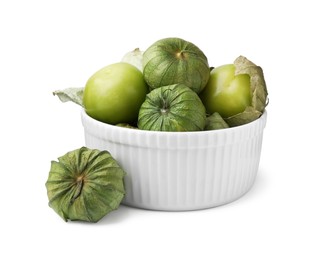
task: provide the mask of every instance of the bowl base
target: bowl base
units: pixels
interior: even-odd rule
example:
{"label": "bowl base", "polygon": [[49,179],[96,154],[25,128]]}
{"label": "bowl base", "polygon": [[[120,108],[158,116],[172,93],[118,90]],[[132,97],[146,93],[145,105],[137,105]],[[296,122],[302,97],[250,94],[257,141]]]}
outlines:
{"label": "bowl base", "polygon": [[223,201],[217,202],[208,202],[207,204],[197,205],[159,205],[145,204],[135,203],[123,201],[122,202],[121,204],[128,207],[146,210],[156,211],[173,212],[195,211],[203,210],[207,210],[213,208],[220,207],[225,205],[230,204],[240,199],[246,195],[251,190],[254,185],[254,181],[247,190],[238,195]]}

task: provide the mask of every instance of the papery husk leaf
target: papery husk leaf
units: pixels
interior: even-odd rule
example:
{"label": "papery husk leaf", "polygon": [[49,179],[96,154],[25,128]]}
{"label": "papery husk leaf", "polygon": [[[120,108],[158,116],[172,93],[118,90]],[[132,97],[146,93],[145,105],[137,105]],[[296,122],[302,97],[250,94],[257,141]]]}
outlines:
{"label": "papery husk leaf", "polygon": [[90,222],[98,222],[104,216],[113,210],[117,209],[121,202],[125,194],[124,184],[123,180],[125,173],[114,158],[106,151],[101,151],[94,149],[89,149],[83,146],[82,148],[72,151],[58,158],[59,161],[52,161],[48,179],[46,183],[47,193],[49,200],[49,206],[55,210],[65,221],[71,220],[73,221],[78,220]]}
{"label": "papery husk leaf", "polygon": [[138,119],[138,127],[143,130],[176,132],[181,131],[200,131],[204,130],[206,119],[206,111],[204,106],[198,95],[190,88],[183,84],[174,84],[172,85],[163,86],[153,90],[147,95],[145,100],[140,109]]}
{"label": "papery husk leaf", "polygon": [[135,126],[127,123],[119,123],[117,124],[116,125],[116,126],[121,127],[132,129],[137,129],[139,128]]}
{"label": "papery husk leaf", "polygon": [[251,88],[252,94],[252,102],[251,106],[256,110],[260,112],[263,112],[267,104],[267,98],[268,94],[266,84],[264,77],[263,71],[261,67],[256,65],[252,62],[246,58],[242,56],[240,56],[234,61],[235,69],[235,75],[242,74],[248,74],[250,77]]}
{"label": "papery husk leaf", "polygon": [[250,106],[246,108],[244,112],[240,113],[228,118],[224,118],[224,119],[230,127],[238,126],[241,125],[249,123],[259,118],[262,114],[262,112],[258,111],[252,107]]}
{"label": "papery husk leaf", "polygon": [[140,70],[142,73],[143,71],[143,61],[142,63],[143,57],[143,50],[142,52],[139,48],[135,48],[133,51],[126,53],[123,57],[121,61],[124,62],[128,63],[134,66]]}
{"label": "papery husk leaf", "polygon": [[223,119],[231,126],[237,126],[248,123],[257,119],[262,115],[268,103],[268,93],[266,83],[264,77],[263,71],[261,67],[256,65],[245,57],[240,56],[234,61],[235,69],[235,75],[244,74],[248,74],[250,77],[250,81],[252,97],[252,101],[251,106],[248,106],[243,112],[228,118]]}
{"label": "papery husk leaf", "polygon": [[229,126],[226,122],[217,111],[206,118],[206,125],[204,130],[215,130],[229,128]]}
{"label": "papery husk leaf", "polygon": [[53,94],[54,95],[58,96],[59,99],[63,102],[73,102],[83,107],[83,96],[84,88],[66,88],[66,89],[54,91]]}

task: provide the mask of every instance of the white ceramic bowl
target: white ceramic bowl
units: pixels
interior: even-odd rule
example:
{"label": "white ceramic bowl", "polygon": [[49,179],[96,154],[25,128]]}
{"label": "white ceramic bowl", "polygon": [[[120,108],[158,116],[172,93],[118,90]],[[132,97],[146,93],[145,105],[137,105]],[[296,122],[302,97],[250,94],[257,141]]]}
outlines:
{"label": "white ceramic bowl", "polygon": [[100,122],[91,118],[82,110],[81,116],[84,129],[86,147],[109,151],[127,173],[125,180],[126,195],[123,204],[135,207],[148,209],[174,211],[203,209],[225,204],[235,200],[242,196],[252,187],[258,170],[262,145],[263,131],[266,124],[266,112],[258,119],[248,124],[237,127],[222,130],[191,132],[167,132],[147,131],[114,126]]}

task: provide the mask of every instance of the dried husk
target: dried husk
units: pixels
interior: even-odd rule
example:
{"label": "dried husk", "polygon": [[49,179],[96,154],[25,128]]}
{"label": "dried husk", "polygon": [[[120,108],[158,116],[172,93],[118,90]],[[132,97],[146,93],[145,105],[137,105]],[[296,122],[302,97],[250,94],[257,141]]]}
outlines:
{"label": "dried husk", "polygon": [[229,126],[217,111],[206,118],[206,125],[204,130],[215,130],[229,128]]}
{"label": "dried husk", "polygon": [[62,90],[57,90],[53,92],[53,95],[57,95],[61,102],[68,102],[70,101],[75,103],[83,107],[83,96],[84,88],[82,87],[80,88],[66,88]]}
{"label": "dried husk", "polygon": [[197,46],[192,43],[179,38],[164,38],[153,43],[150,47],[146,49],[143,55],[143,73],[145,80],[152,90],[153,89],[163,86],[181,83],[187,86],[197,93],[200,93],[207,83],[210,71],[206,55]]}
{"label": "dried husk", "polygon": [[184,84],[172,84],[174,85],[164,86],[152,90],[147,96],[139,111],[138,124],[139,129],[157,131],[170,131],[174,132],[179,131],[200,131],[204,130],[206,119],[206,111],[204,106],[198,95],[192,90]]}
{"label": "dried husk", "polygon": [[57,159],[60,161],[52,161],[48,179],[46,183],[47,193],[49,200],[49,206],[66,221],[70,220],[75,221],[80,220],[90,222],[97,222],[108,213],[118,208],[125,194],[123,179],[124,179],[125,173],[114,158],[110,154],[108,151],[101,151],[82,147],[82,148],[69,152]]}
{"label": "dried husk", "polygon": [[143,71],[143,50],[142,52],[139,48],[135,48],[133,51],[126,53],[123,57],[121,61],[124,62],[128,63],[134,66],[140,70],[142,73]]}

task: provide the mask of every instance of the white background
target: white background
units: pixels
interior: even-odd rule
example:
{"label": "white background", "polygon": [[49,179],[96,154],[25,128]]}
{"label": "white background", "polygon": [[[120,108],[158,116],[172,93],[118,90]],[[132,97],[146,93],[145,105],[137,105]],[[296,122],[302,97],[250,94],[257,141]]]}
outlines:
{"label": "white background", "polygon": [[[184,1],[124,1],[120,0],[104,1],[22,1],[0,1],[0,107],[1,119],[0,216],[0,259],[242,259],[313,259],[314,220],[313,119],[314,69],[313,32],[314,16],[311,1],[225,1]],[[48,206],[45,184],[47,179],[51,161],[69,151],[84,146],[83,130],[80,119],[80,108],[73,103],[62,103],[51,94],[54,90],[69,87],[81,87],[94,72],[104,66],[119,61],[125,53],[137,47],[144,50],[155,41],[167,37],[181,37],[198,45],[205,53],[212,67],[232,62],[239,55],[245,56],[263,68],[269,92],[268,120],[265,132],[259,172],[254,187],[244,197],[228,205],[206,210],[187,212],[160,212],[136,209],[123,206],[111,213],[96,224],[65,222]]]}

